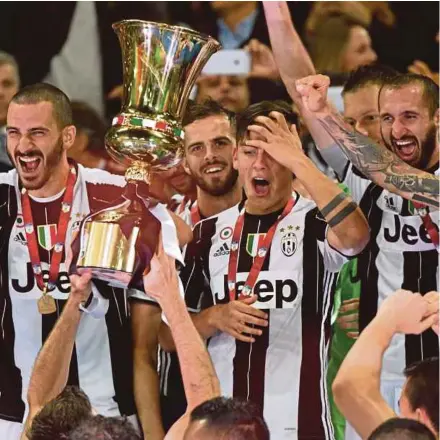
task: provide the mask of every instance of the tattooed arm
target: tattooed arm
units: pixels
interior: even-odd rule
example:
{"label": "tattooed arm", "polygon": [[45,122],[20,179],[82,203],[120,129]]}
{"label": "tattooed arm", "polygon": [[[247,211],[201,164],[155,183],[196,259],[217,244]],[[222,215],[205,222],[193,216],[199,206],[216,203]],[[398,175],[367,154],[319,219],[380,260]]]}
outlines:
{"label": "tattooed arm", "polygon": [[398,194],[405,198],[421,203],[429,204],[435,208],[439,208],[439,180],[437,176],[412,167],[403,161],[392,152],[377,144],[369,138],[359,133],[350,130],[339,114],[332,112],[327,115],[319,116],[318,120],[322,126],[344,152],[355,167],[367,177],[379,185],[390,191]]}
{"label": "tattooed arm", "polygon": [[369,138],[355,131],[345,122],[340,114],[327,103],[326,92],[328,84],[328,78],[321,75],[309,77],[297,81],[297,90],[301,94],[303,101],[302,111],[309,129],[320,149],[325,149],[336,143],[355,167],[369,179],[386,189],[407,199],[426,204],[436,208],[439,208],[439,180],[437,176],[412,167],[403,161],[392,152],[377,144]]}

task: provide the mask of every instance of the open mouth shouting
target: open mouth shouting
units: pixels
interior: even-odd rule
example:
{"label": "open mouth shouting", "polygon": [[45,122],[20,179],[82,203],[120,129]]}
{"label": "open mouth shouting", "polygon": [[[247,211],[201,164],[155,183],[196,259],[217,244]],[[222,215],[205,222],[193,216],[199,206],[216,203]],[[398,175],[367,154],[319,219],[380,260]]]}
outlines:
{"label": "open mouth shouting", "polygon": [[269,193],[270,186],[270,182],[267,180],[263,178],[259,177],[255,177],[253,178],[252,179],[252,184],[255,192],[258,197],[264,197],[268,195]]}
{"label": "open mouth shouting", "polygon": [[16,154],[16,160],[17,164],[22,174],[27,177],[31,177],[37,174],[43,162],[43,159],[41,155],[33,153],[29,154]]}
{"label": "open mouth shouting", "polygon": [[403,160],[407,162],[412,160],[417,152],[418,143],[415,137],[406,137],[398,140],[396,139],[392,139],[393,146],[397,155]]}

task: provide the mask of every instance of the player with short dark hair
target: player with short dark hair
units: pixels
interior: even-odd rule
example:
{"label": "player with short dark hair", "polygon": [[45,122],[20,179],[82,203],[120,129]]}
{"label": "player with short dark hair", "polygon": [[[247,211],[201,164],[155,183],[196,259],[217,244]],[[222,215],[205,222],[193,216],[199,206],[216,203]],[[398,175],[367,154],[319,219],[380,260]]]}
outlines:
{"label": "player with short dark hair", "polygon": [[351,72],[344,84],[342,92],[343,97],[347,93],[352,93],[366,86],[373,85],[377,85],[382,86],[386,78],[397,75],[399,73],[394,69],[387,66],[376,64],[372,64],[368,65],[362,66]]}
{"label": "player with short dark hair", "polygon": [[11,102],[21,105],[30,104],[37,104],[43,102],[47,102],[52,104],[52,110],[54,119],[57,121],[59,128],[65,128],[65,127],[73,124],[72,111],[70,101],[66,94],[56,87],[50,84],[44,83],[36,83],[38,84],[29,85],[24,87],[17,92],[12,99]]}
{"label": "player with short dark hair", "polygon": [[100,415],[96,415],[85,420],[70,433],[67,438],[70,440],[93,440],[97,439],[114,440],[140,440],[141,438],[127,419],[114,417],[104,417]]}
{"label": "player with short dark hair", "polygon": [[232,129],[235,129],[236,125],[236,115],[233,111],[228,110],[215,101],[211,99],[204,100],[206,101],[196,103],[194,102],[190,102],[184,116],[183,121],[183,125],[184,127],[198,120],[204,119],[210,116],[226,116],[230,123]]}
{"label": "player with short dark hair", "polygon": [[29,440],[51,440],[60,438],[76,427],[83,421],[91,417],[92,409],[89,399],[83,391],[77,387],[73,386],[67,386],[59,395],[44,406],[41,411],[37,413],[33,420],[30,428],[27,432],[27,436]]}
{"label": "player with short dark hair", "polygon": [[421,423],[411,419],[397,418],[393,418],[385,422],[376,429],[367,440],[393,440],[397,439],[402,440],[435,440],[436,437],[433,434],[426,426]]}
{"label": "player with short dark hair", "polygon": [[261,411],[256,405],[249,401],[233,398],[217,397],[201,404],[191,412],[189,425],[185,434],[184,440],[210,439],[225,438],[232,440],[270,440],[270,434],[267,425],[262,416]]}
{"label": "player with short dark hair", "polygon": [[428,358],[410,365],[404,369],[404,374],[406,378],[405,393],[406,398],[412,411],[419,409],[424,409],[431,424],[436,432],[439,432],[439,357]]}
{"label": "player with short dark hair", "polygon": [[429,111],[429,117],[433,118],[439,107],[439,85],[430,78],[426,76],[412,73],[407,73],[403,74],[397,74],[392,76],[388,75],[384,76],[381,93],[386,89],[395,90],[400,90],[408,86],[418,85],[422,89],[421,94],[425,105]]}

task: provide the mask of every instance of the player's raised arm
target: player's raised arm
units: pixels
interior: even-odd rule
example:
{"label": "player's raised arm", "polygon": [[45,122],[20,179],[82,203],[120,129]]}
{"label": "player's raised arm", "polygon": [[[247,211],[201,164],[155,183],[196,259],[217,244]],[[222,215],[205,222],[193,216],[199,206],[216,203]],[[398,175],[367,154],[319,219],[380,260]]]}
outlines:
{"label": "player's raised arm", "polygon": [[79,306],[86,301],[91,292],[90,280],[91,276],[88,272],[80,276],[76,275],[71,276],[72,287],[70,295],[61,315],[36,359],[30,380],[28,392],[29,414],[25,424],[22,438],[26,438],[26,429],[30,427],[33,418],[43,407],[46,403],[58,396],[66,385],[68,377],[71,358],[76,335],[80,321],[81,313]]}
{"label": "player's raised arm", "polygon": [[380,424],[396,415],[383,398],[380,391],[380,379],[382,364],[382,358],[394,335],[398,333],[411,334],[419,334],[430,327],[438,324],[438,294],[434,293],[423,296],[407,291],[401,290],[396,292],[384,301],[373,321],[367,326],[349,352],[344,361],[333,384],[333,391],[336,404],[346,418],[362,438],[367,438]]}
{"label": "player's raised arm", "polygon": [[165,254],[161,242],[158,251],[152,260],[150,272],[144,278],[144,284],[146,292],[156,299],[160,305],[168,321],[179,359],[188,406],[187,411],[188,413],[199,404],[220,394],[219,382],[204,343],[193,324],[179,291],[179,280],[175,266],[174,259]]}
{"label": "player's raised arm", "polygon": [[287,2],[283,1],[264,1],[263,3],[272,49],[282,80],[285,85],[288,92],[293,101],[300,103],[301,99],[296,90],[295,81],[298,79],[315,73],[315,69],[313,63],[296,30],[291,19]]}
{"label": "player's raised arm", "polygon": [[344,121],[342,117],[329,103],[326,96],[329,83],[329,78],[322,75],[307,77],[297,81],[297,90],[301,95],[303,103],[302,112],[307,116],[305,120],[311,133],[320,149],[327,148],[334,144],[338,145],[355,167],[367,177],[382,187],[403,197],[418,202],[425,203],[437,208],[439,207],[439,180],[437,176],[410,166],[391,151],[377,144],[369,138],[355,131]]}

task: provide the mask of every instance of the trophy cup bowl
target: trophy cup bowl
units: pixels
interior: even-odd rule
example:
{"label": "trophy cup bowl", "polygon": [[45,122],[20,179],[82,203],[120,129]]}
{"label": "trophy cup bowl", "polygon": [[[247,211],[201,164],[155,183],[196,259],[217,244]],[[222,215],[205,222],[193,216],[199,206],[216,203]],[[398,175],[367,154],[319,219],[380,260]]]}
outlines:
{"label": "trophy cup bowl", "polygon": [[77,249],[78,256],[76,270],[87,269],[92,270],[92,276],[108,282],[117,287],[134,287],[141,279],[155,250],[161,227],[160,221],[149,211],[148,185],[153,171],[163,171],[178,165],[183,157],[183,134],[182,121],[192,87],[210,56],[220,48],[220,44],[212,38],[182,27],[137,20],[124,20],[112,25],[120,41],[123,64],[123,97],[120,114],[113,118],[113,122],[105,137],[106,149],[112,158],[128,167],[125,176],[127,183],[124,194],[113,206],[91,214],[82,222]]}

